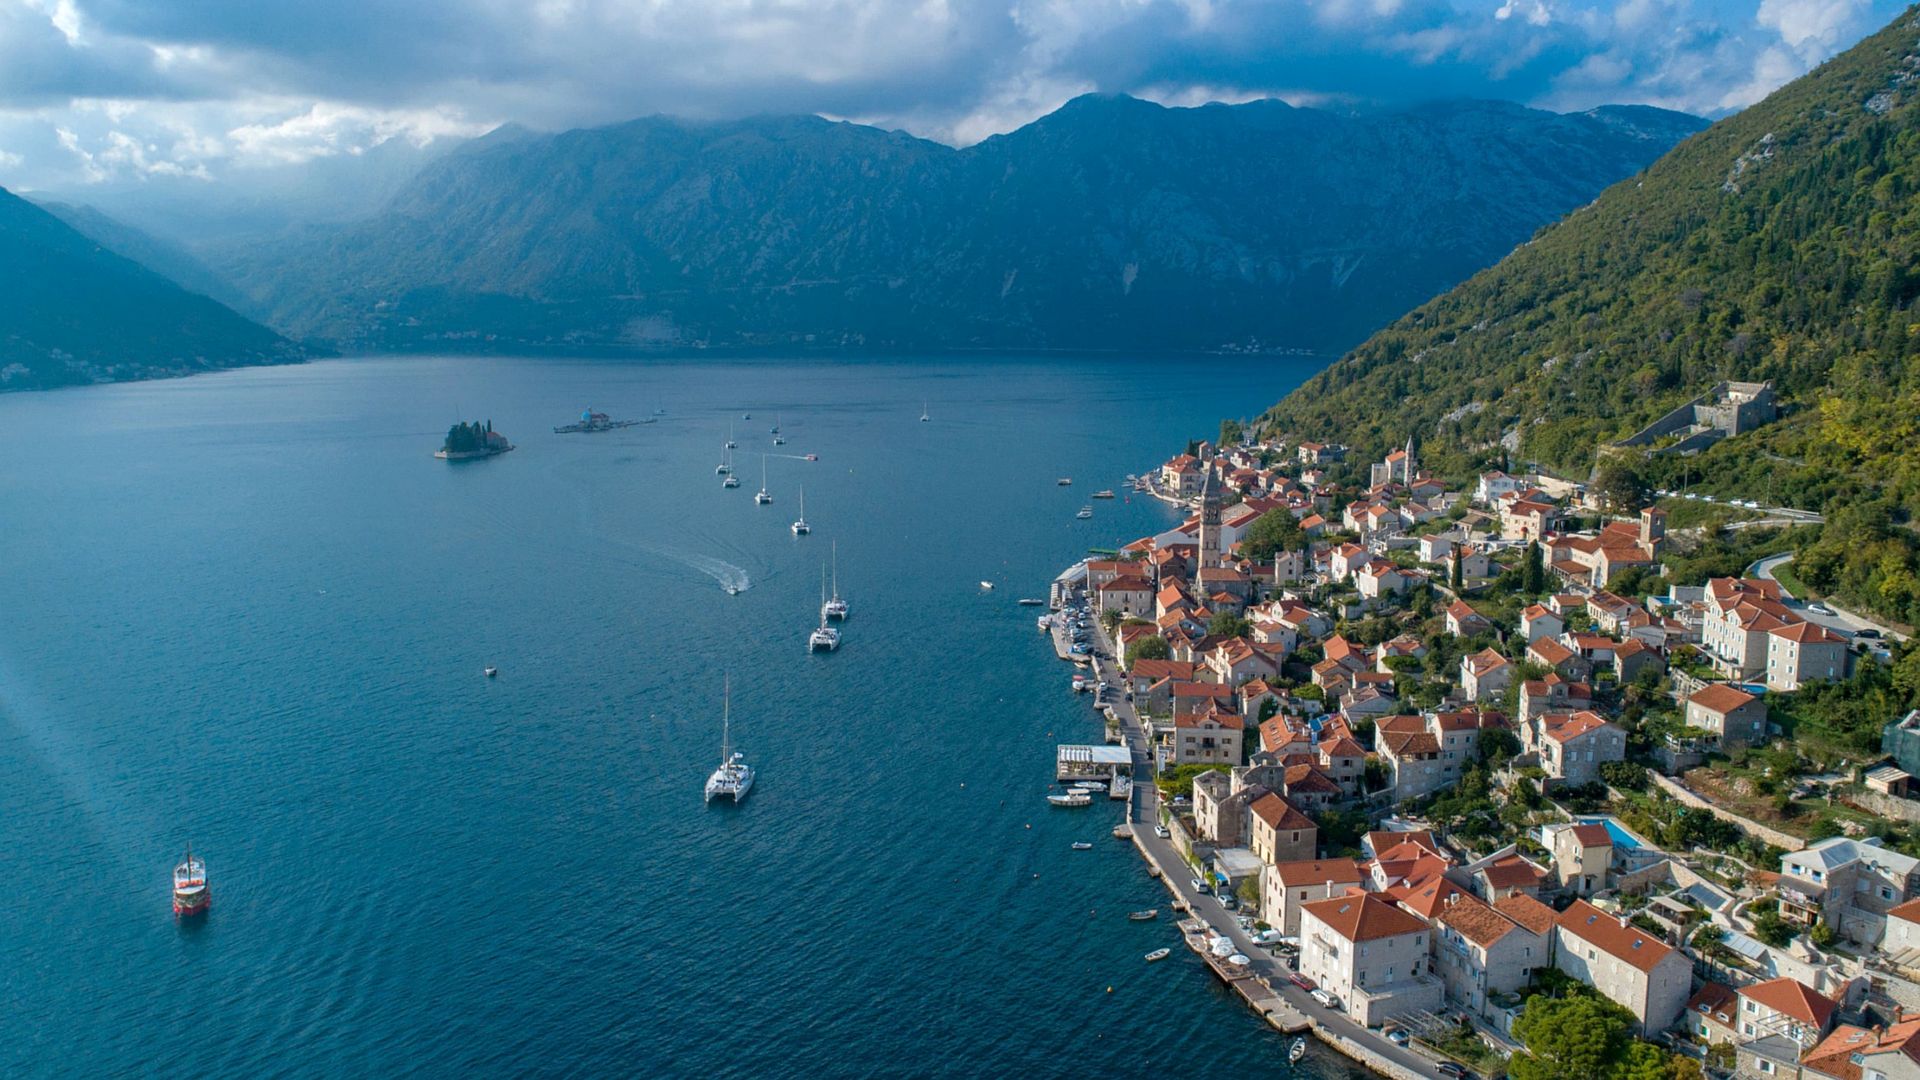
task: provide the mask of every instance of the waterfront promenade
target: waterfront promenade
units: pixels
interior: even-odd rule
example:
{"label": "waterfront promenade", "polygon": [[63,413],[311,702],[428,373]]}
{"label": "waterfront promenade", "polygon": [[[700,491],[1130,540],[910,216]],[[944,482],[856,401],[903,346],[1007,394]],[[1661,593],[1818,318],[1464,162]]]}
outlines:
{"label": "waterfront promenade", "polygon": [[[1249,957],[1248,977],[1229,982],[1274,1027],[1287,1033],[1309,1028],[1318,1039],[1379,1073],[1401,1080],[1441,1077],[1434,1060],[1390,1042],[1382,1034],[1360,1026],[1340,1012],[1321,1006],[1290,979],[1291,971],[1266,949],[1259,946],[1218,899],[1193,889],[1191,867],[1170,840],[1159,837],[1153,827],[1160,823],[1159,792],[1153,781],[1153,757],[1146,731],[1132,703],[1116,692],[1108,703],[1118,717],[1124,742],[1132,754],[1135,782],[1127,820],[1133,843],[1147,861],[1159,870],[1159,880],[1196,920],[1232,941],[1237,951]],[[1095,646],[1092,665],[1095,677],[1120,687],[1121,675],[1114,667],[1114,646],[1103,625],[1093,619]]]}

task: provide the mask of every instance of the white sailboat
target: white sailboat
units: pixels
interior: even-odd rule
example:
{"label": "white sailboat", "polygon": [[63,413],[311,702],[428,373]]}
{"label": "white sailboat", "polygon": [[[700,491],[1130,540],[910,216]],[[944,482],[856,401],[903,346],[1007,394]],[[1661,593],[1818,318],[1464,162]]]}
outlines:
{"label": "white sailboat", "polygon": [[729,435],[724,445],[726,449],[731,449],[736,448],[736,442],[734,436],[734,431],[732,423],[730,421],[729,430]]}
{"label": "white sailboat", "polygon": [[723,452],[723,462],[721,466],[721,471],[724,476],[723,488],[736,488],[740,486],[740,482],[731,467],[731,451],[727,450]]}
{"label": "white sailboat", "polygon": [[923,412],[919,419],[922,422],[930,422],[930,417],[927,402],[924,398],[923,401]]}
{"label": "white sailboat", "polygon": [[723,737],[722,762],[709,777],[704,788],[705,800],[710,803],[716,797],[730,798],[737,803],[743,801],[754,782],[755,772],[752,766],[746,763],[743,754],[732,750],[730,743],[730,679],[723,690]]}
{"label": "white sailboat", "polygon": [[837,650],[840,643],[840,630],[828,625],[826,611],[827,567],[822,567],[822,606],[819,624],[809,637],[808,647],[810,652]]}
{"label": "white sailboat", "polygon": [[804,485],[799,488],[799,504],[800,508],[799,517],[790,525],[792,533],[796,536],[802,536],[810,533],[810,526],[805,517],[804,504]]}
{"label": "white sailboat", "polygon": [[837,540],[832,547],[832,579],[833,585],[831,598],[826,600],[822,606],[822,616],[823,622],[827,620],[845,621],[850,613],[849,604],[838,594],[837,581]]}
{"label": "white sailboat", "polygon": [[763,481],[762,488],[755,494],[755,503],[761,505],[770,505],[773,500],[767,488],[766,473],[766,457],[763,453],[762,457],[763,471]]}

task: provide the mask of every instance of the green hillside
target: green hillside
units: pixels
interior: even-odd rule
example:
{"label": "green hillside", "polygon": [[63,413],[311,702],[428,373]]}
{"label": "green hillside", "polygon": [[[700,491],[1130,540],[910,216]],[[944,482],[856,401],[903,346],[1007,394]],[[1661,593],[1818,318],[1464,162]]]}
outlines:
{"label": "green hillside", "polygon": [[[1912,547],[1902,526],[1920,510],[1920,272],[1920,21],[1911,9],[1887,28],[1758,104],[1681,143],[1639,176],[1617,184],[1489,269],[1393,323],[1269,411],[1263,421],[1274,431],[1341,439],[1369,455],[1416,435],[1433,463],[1461,471],[1503,458],[1584,474],[1603,444],[1620,438],[1722,379],[1774,381],[1783,401],[1784,421],[1689,458],[1662,457],[1635,464],[1652,486],[1693,485],[1739,497],[1848,512],[1853,543]],[[1879,591],[1882,611],[1911,619],[1920,613],[1910,551],[1904,573],[1854,581],[1850,592]]]}
{"label": "green hillside", "polygon": [[303,348],[206,297],[189,292],[141,265],[106,250],[41,208],[0,189],[0,297],[0,391],[149,378],[234,367],[299,361],[308,355]]}

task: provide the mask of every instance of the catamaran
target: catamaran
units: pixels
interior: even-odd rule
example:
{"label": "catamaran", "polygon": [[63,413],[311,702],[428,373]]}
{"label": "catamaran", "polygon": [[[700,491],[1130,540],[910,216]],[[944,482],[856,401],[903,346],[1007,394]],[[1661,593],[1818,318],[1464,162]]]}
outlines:
{"label": "catamaran", "polygon": [[822,583],[822,601],[819,625],[809,636],[808,647],[810,652],[825,651],[836,651],[840,643],[841,635],[839,630],[828,625],[826,608],[827,602],[827,568],[823,566]]}
{"label": "catamaran", "polygon": [[923,398],[923,412],[919,419],[922,422],[930,422],[930,417],[926,400]]}
{"label": "catamaran", "polygon": [[767,488],[766,471],[766,457],[763,453],[762,457],[763,471],[763,487],[755,494],[755,503],[761,505],[770,505],[773,500]]}
{"label": "catamaran", "polygon": [[192,853],[189,844],[183,862],[177,865],[173,872],[172,904],[175,916],[186,917],[204,913],[210,906],[210,898],[204,861]]}
{"label": "catamaran", "polygon": [[799,491],[799,503],[800,509],[799,516],[790,526],[792,533],[796,536],[808,535],[811,531],[810,526],[805,517],[804,506],[804,486],[802,485]]}
{"label": "catamaran", "polygon": [[832,545],[833,590],[831,597],[822,604],[822,621],[828,620],[845,621],[850,613],[849,604],[838,594],[837,581],[837,540]]}
{"label": "catamaran", "polygon": [[704,788],[705,801],[710,803],[716,796],[728,798],[737,803],[744,800],[755,779],[755,771],[740,752],[733,751],[730,744],[730,680],[723,689],[723,737],[722,762],[709,777]]}
{"label": "catamaran", "polygon": [[723,453],[723,462],[720,467],[720,472],[724,475],[723,488],[738,488],[740,484],[731,467],[731,451],[726,449]]}
{"label": "catamaran", "polygon": [[724,445],[726,449],[734,449],[737,445],[734,436],[733,426],[730,422],[729,429],[729,435]]}

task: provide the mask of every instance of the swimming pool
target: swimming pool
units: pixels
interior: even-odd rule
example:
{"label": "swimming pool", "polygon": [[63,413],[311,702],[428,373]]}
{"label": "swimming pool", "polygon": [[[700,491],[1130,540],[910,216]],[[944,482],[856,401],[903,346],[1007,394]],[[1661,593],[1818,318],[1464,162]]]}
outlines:
{"label": "swimming pool", "polygon": [[1616,820],[1610,817],[1580,818],[1583,824],[1601,823],[1608,832],[1616,849],[1636,849],[1641,846],[1639,841]]}

